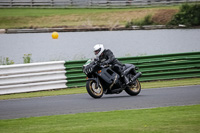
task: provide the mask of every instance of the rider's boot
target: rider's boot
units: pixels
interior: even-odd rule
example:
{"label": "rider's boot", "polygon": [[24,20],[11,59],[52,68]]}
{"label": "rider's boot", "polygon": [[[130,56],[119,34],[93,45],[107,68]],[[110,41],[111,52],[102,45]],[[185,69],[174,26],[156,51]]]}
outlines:
{"label": "rider's boot", "polygon": [[124,81],[127,86],[130,82],[127,76],[124,76]]}
{"label": "rider's boot", "polygon": [[122,73],[121,77],[123,78],[126,85],[128,85],[130,82],[127,76],[123,73]]}

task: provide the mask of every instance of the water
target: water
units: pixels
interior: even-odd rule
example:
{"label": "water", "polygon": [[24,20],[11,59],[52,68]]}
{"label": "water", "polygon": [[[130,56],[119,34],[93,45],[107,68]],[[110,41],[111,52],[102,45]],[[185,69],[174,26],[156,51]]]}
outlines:
{"label": "water", "polygon": [[200,51],[200,29],[173,29],[169,30],[152,30],[118,31],[82,32],[60,32],[58,39],[51,39],[51,33],[43,33],[9,34],[0,34],[0,59],[3,57],[7,57],[15,62],[15,64],[23,63],[23,58],[24,54],[32,54],[31,58],[33,63],[34,62],[59,61],[60,60],[78,60],[83,59],[90,58],[94,57],[93,48],[94,44],[100,43],[104,44],[105,48],[108,48],[112,50],[116,57],[135,56],[148,55],[165,54],[174,53],[191,52]]}

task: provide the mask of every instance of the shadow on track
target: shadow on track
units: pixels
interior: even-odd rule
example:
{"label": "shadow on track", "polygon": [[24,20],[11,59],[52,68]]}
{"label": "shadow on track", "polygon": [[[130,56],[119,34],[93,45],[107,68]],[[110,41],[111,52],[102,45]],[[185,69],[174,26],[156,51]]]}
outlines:
{"label": "shadow on track", "polygon": [[118,95],[120,94],[112,95],[114,94],[110,95],[104,95],[103,97],[99,98],[96,99],[91,97],[88,95],[87,100],[88,98],[91,99],[98,100],[102,100],[105,99],[103,100],[108,99],[113,99],[126,98],[134,98],[144,96],[144,95],[131,96],[127,94],[123,95]]}

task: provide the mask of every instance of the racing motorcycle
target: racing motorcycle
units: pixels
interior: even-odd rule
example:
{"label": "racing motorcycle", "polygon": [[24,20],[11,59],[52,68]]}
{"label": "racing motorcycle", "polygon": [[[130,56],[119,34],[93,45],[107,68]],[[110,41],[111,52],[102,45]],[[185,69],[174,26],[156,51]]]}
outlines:
{"label": "racing motorcycle", "polygon": [[123,71],[128,78],[129,82],[130,83],[126,85],[123,78],[117,73],[111,69],[111,65],[101,65],[101,63],[96,59],[89,59],[83,66],[83,72],[85,73],[87,77],[86,84],[86,88],[89,95],[94,98],[100,98],[104,95],[102,94],[118,94],[125,90],[129,95],[134,96],[139,94],[141,90],[141,87],[138,77],[140,77],[142,73],[140,72],[136,72],[137,68],[134,65],[130,64],[125,64],[123,67]]}

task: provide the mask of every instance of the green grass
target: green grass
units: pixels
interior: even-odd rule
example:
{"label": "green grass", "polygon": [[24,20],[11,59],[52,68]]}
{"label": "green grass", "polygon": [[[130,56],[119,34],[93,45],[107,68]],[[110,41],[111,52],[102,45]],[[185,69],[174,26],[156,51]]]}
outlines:
{"label": "green grass", "polygon": [[127,22],[125,26],[126,28],[130,28],[131,26],[136,25],[138,26],[151,25],[155,23],[152,21],[152,16],[150,15],[148,15],[146,16],[142,19],[140,20]]}
{"label": "green grass", "polygon": [[67,132],[72,133],[134,133],[132,132],[139,133],[185,133],[200,133],[200,105],[193,105],[191,106],[165,107],[160,108],[146,109],[135,110],[113,111],[106,112],[86,113],[63,115],[46,116],[38,117],[25,118],[6,120],[0,120],[0,132],[3,133],[63,133]]}
{"label": "green grass", "polygon": [[131,10],[129,9],[108,9],[110,10],[106,9],[83,9],[85,8],[81,9],[38,9],[22,8],[15,8],[17,9],[13,8],[15,9],[0,9],[0,17],[5,17],[10,16],[14,17],[15,15],[15,17],[24,16],[43,16],[60,15],[77,14],[82,14],[95,13],[99,13],[110,12],[124,10]]}
{"label": "green grass", "polygon": [[124,26],[127,21],[134,20],[139,20],[143,18],[145,16],[150,14],[150,15],[154,14],[162,9],[174,9],[178,10],[178,6],[170,6],[168,7],[160,7],[138,8],[116,9],[30,9],[26,8],[22,9],[21,8],[11,9],[0,9],[0,29],[21,28],[35,28],[42,27],[40,28],[47,27],[56,27],[77,26],[96,26],[96,25],[100,26],[104,25],[105,26],[112,27],[118,25],[122,25]]}
{"label": "green grass", "polygon": [[[64,95],[71,94],[86,93],[86,89],[85,87],[81,87],[79,88],[72,88],[57,90],[42,91],[38,92],[23,93],[15,94],[4,95],[0,95],[0,100],[10,99],[23,98],[38,97],[47,96]],[[194,85],[200,85],[200,78],[188,78],[190,79],[186,79],[168,80],[159,81],[147,82],[141,82],[142,89],[156,88],[169,87],[181,86]]]}
{"label": "green grass", "polygon": [[94,13],[92,14],[105,13],[123,11],[143,10],[150,9],[177,9],[180,7],[178,6],[162,6],[158,7],[154,7],[138,8],[117,8],[111,9],[99,8],[91,9],[87,8],[69,9],[40,9],[22,8],[15,8],[5,9],[7,8],[1,9],[0,7],[0,17],[9,17],[9,16],[13,17],[26,16],[40,16],[38,17],[44,16],[61,15],[78,14],[83,14]]}

